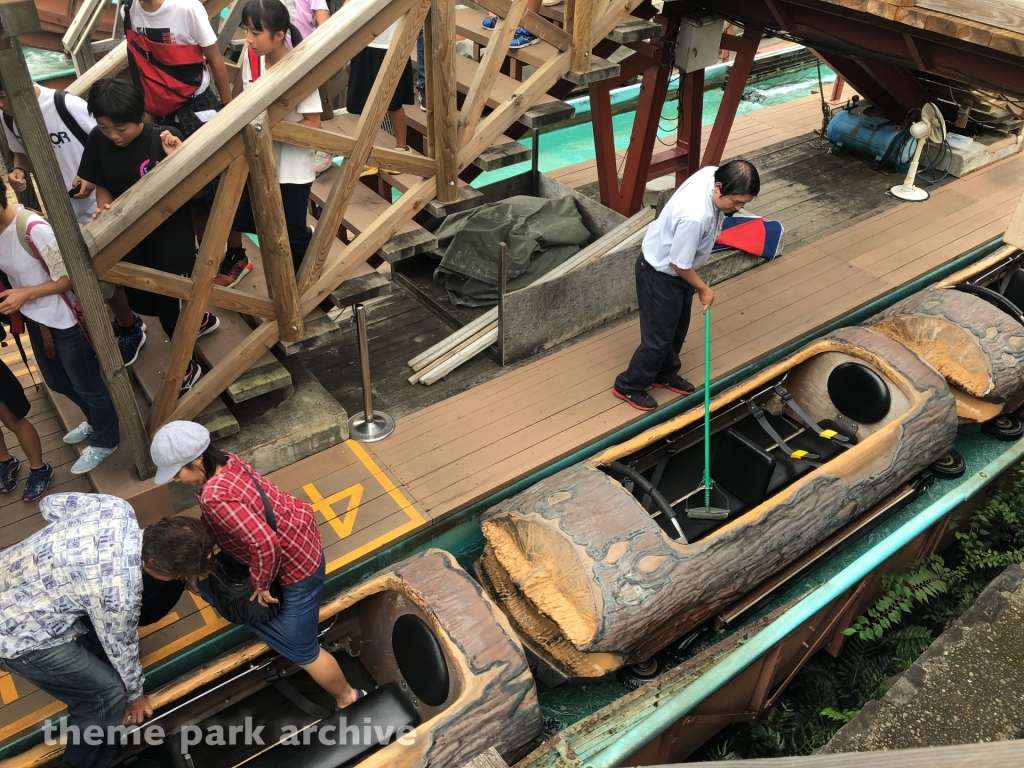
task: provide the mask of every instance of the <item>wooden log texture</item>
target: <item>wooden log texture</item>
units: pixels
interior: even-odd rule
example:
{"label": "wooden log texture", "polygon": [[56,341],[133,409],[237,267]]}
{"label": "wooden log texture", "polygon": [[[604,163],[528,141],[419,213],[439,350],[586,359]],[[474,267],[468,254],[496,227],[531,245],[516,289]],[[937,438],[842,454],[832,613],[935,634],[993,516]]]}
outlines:
{"label": "wooden log texture", "polygon": [[980,297],[954,289],[929,288],[911,296],[870,319],[865,325],[875,332],[894,338],[913,350],[944,376],[949,384],[975,397],[1003,403],[1014,400],[1024,387],[1024,327],[1011,317]]}
{"label": "wooden log texture", "polygon": [[482,518],[482,531],[517,588],[542,612],[556,622],[567,639],[580,651],[622,654],[626,662],[645,659],[688,630],[695,627],[885,497],[952,447],[957,427],[955,404],[944,379],[903,344],[861,328],[850,328],[829,335],[717,397],[712,404],[712,414],[765,387],[804,362],[813,367],[818,356],[854,358],[878,371],[905,404],[902,413],[863,433],[860,443],[802,478],[757,507],[692,544],[679,544],[668,538],[629,491],[596,467],[632,454],[700,423],[704,409],[696,408],[590,460],[555,475],[488,511]]}
{"label": "wooden log texture", "polygon": [[[461,678],[462,692],[450,707],[418,728],[427,738],[418,738],[414,748],[398,746],[392,755],[384,755],[390,748],[381,751],[360,766],[449,766],[461,764],[492,746],[503,756],[511,756],[541,733],[542,719],[534,681],[521,645],[506,618],[487,597],[480,586],[458,564],[453,556],[434,548],[407,560],[372,580],[378,591],[383,588],[398,590],[423,611],[449,656],[457,665],[453,676]],[[422,752],[419,761],[405,757],[406,752]]]}

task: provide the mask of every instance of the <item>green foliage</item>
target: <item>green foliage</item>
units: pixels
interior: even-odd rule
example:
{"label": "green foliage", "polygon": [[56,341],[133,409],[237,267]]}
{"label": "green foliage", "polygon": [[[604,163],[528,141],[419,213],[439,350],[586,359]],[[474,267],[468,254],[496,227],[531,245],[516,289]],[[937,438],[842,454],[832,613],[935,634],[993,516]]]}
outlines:
{"label": "green foliage", "polygon": [[945,558],[934,555],[914,561],[904,572],[882,575],[882,597],[845,632],[849,639],[837,660],[822,651],[807,662],[777,702],[756,723],[730,725],[691,759],[716,760],[767,758],[806,755],[827,743],[840,728],[855,717],[865,703],[884,694],[887,681],[906,670],[944,629],[970,606],[988,583],[1006,567],[1024,561],[1024,476],[1008,490],[995,489],[989,502],[974,512],[966,529],[960,530],[957,519],[951,524],[957,543],[946,551]]}

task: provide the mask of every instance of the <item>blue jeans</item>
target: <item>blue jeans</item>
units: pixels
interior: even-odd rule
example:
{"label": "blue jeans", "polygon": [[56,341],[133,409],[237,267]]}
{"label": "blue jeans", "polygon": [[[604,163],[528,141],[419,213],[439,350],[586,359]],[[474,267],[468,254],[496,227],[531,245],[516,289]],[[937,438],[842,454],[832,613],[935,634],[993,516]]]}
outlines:
{"label": "blue jeans", "polygon": [[422,29],[418,36],[416,44],[417,48],[416,77],[416,88],[422,92],[425,91],[425,74],[424,33]]}
{"label": "blue jeans", "polygon": [[641,342],[631,359],[628,369],[617,377],[614,387],[622,394],[630,394],[645,390],[655,382],[666,382],[679,372],[681,365],[679,355],[687,334],[695,289],[680,277],[656,271],[640,253],[635,266],[636,285],[638,298]]}
{"label": "blue jeans", "polygon": [[[307,224],[307,216],[309,209],[309,198],[313,182],[306,184],[280,184],[283,205],[294,268],[297,273],[311,239],[311,234]],[[254,213],[249,195],[248,186],[243,191],[235,216],[232,229],[239,232],[256,233]]]}
{"label": "blue jeans", "polygon": [[[281,610],[275,618],[266,623],[245,625],[273,650],[298,666],[310,664],[318,658],[320,651],[318,633],[320,600],[325,580],[326,561],[324,556],[316,573],[296,583],[281,586]],[[200,591],[208,603],[213,603],[213,595],[207,578],[198,583]]]}
{"label": "blue jeans", "polygon": [[96,448],[116,448],[119,442],[119,425],[116,413],[102,375],[99,363],[91,344],[77,324],[68,329],[50,329],[56,354],[52,359],[46,356],[39,325],[25,316],[25,321],[36,362],[46,384],[54,391],[66,396],[79,407],[94,430],[89,442]]}
{"label": "blue jeans", "polygon": [[71,731],[63,760],[76,768],[106,768],[115,756],[118,746],[116,736],[113,744],[106,743],[107,727],[121,725],[125,703],[125,693],[122,681],[116,671],[73,641],[51,648],[33,651],[14,659],[3,660],[0,667],[23,678],[68,706],[69,726],[78,726],[79,738],[88,726],[101,726],[104,736],[102,745],[88,745],[80,738],[76,746]]}

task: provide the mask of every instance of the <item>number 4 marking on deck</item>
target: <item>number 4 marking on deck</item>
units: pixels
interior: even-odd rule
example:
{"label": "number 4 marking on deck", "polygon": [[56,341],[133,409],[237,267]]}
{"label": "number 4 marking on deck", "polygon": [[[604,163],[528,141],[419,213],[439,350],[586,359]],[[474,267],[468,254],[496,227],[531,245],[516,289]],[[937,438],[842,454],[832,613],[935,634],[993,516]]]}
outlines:
{"label": "number 4 marking on deck", "polygon": [[[310,483],[303,486],[303,490],[311,500],[314,511],[321,513],[341,539],[348,537],[352,533],[364,488],[361,483],[357,483],[325,498],[319,493],[314,484]],[[332,505],[348,497],[348,504],[343,519],[339,518]]]}

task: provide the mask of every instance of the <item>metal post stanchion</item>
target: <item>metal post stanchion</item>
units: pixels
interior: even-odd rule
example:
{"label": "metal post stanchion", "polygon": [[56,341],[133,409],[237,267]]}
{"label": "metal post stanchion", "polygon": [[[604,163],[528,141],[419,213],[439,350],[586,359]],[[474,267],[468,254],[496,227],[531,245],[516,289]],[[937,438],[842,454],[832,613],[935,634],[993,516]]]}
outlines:
{"label": "metal post stanchion", "polygon": [[370,373],[368,344],[366,328],[365,311],[363,304],[357,304],[353,309],[357,330],[364,403],[364,412],[353,415],[349,421],[349,435],[351,439],[361,442],[375,442],[388,437],[395,430],[395,421],[387,414],[373,409]]}

